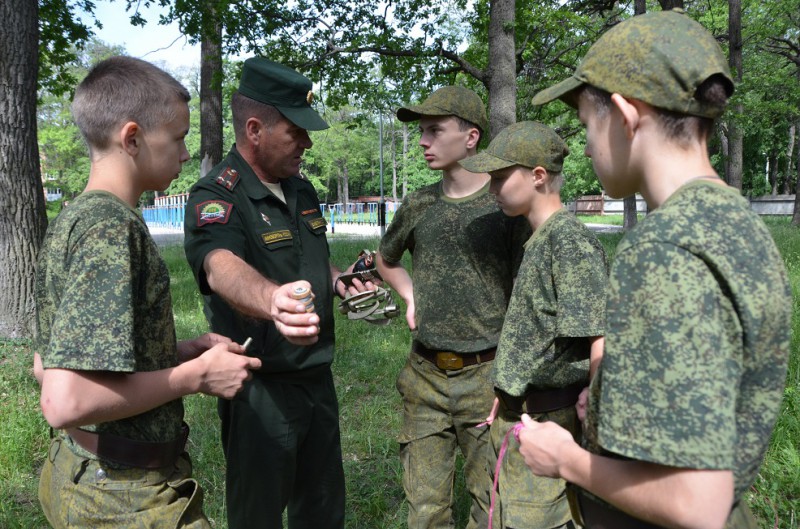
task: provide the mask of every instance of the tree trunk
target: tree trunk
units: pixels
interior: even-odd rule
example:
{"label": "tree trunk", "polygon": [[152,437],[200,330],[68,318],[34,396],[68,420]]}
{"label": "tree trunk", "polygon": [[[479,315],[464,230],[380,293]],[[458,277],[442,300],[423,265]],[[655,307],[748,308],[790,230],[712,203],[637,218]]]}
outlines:
{"label": "tree trunk", "polygon": [[347,163],[343,162],[341,167],[342,195],[342,201],[345,206],[345,210],[349,200],[349,175]]}
{"label": "tree trunk", "polygon": [[624,198],[623,203],[624,208],[623,227],[626,231],[632,229],[636,225],[638,220],[637,215],[636,200],[636,196],[632,195]]}
{"label": "tree trunk", "polygon": [[393,118],[391,121],[390,135],[391,133],[392,171],[392,196],[396,201],[397,191],[397,163],[398,163],[396,154],[396,132],[394,126],[395,122]]}
{"label": "tree trunk", "polygon": [[659,0],[659,3],[663,11],[674,9],[677,8],[684,9],[684,4],[683,0]]}
{"label": "tree trunk", "polygon": [[38,3],[28,0],[1,0],[0,12],[5,28],[0,32],[0,148],[0,263],[0,338],[10,339],[31,337],[35,331],[34,301],[35,262],[47,225],[44,195],[40,172],[36,121],[38,58]]}
{"label": "tree trunk", "polygon": [[201,43],[200,107],[201,113],[200,119],[201,149],[200,156],[201,160],[209,160],[208,167],[210,168],[218,164],[222,159],[223,147],[222,90],[222,82],[223,78],[221,41],[222,37],[222,26],[212,7],[203,16],[204,31]]}
{"label": "tree trunk", "polygon": [[783,184],[786,194],[788,194],[789,183],[792,178],[794,160],[793,159],[794,148],[796,139],[796,134],[797,128],[794,123],[789,126],[789,139],[787,148],[786,163],[786,168],[783,179]]}
{"label": "tree trunk", "polygon": [[772,152],[768,156],[768,172],[767,177],[768,183],[770,187],[770,192],[773,196],[777,194],[777,190],[779,174],[778,167],[778,158],[777,153]]}
{"label": "tree trunk", "polygon": [[[635,195],[634,196],[626,197],[623,201],[623,228],[626,230],[630,230],[636,225],[638,220],[637,211],[637,203]],[[646,0],[634,0],[634,15],[640,15],[646,13]]]}
{"label": "tree trunk", "polygon": [[[797,146],[796,150],[797,154],[797,159],[796,168],[797,172],[796,177],[794,210],[791,224],[794,226],[800,226],[800,193],[796,192],[800,190],[800,135],[797,135]],[[787,174],[787,176],[787,182],[789,179]]]}
{"label": "tree trunk", "polygon": [[516,75],[515,32],[514,28],[515,20],[515,0],[490,0],[490,16],[488,34],[489,65],[487,69],[487,86],[489,94],[490,124],[490,131],[482,131],[489,134],[488,140],[492,139],[505,127],[516,122]]}
{"label": "tree trunk", "polygon": [[[402,194],[402,198],[406,198],[405,197],[407,193],[408,181],[407,177],[408,155],[408,142],[410,134],[408,124],[404,122],[403,125],[403,171]],[[396,201],[398,197],[394,197]]]}
{"label": "tree trunk", "polygon": [[[742,189],[743,172],[743,131],[736,119],[743,114],[743,104],[738,103],[733,106],[733,118],[729,119],[728,132],[729,156],[727,160],[728,168],[726,172],[729,179],[728,184],[740,190]],[[742,82],[742,47],[741,24],[741,0],[729,0],[729,63],[732,74],[737,85]]]}

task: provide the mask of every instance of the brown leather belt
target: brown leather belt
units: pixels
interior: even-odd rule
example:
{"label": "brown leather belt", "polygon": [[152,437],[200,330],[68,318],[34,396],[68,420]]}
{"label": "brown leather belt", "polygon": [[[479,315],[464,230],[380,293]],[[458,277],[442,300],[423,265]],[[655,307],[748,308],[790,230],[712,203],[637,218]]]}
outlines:
{"label": "brown leather belt", "polygon": [[189,433],[189,426],[184,422],[181,428],[181,433],[178,438],[167,442],[149,442],[133,440],[107,433],[96,433],[76,428],[67,428],[66,432],[79,446],[102,459],[124,466],[146,469],[154,469],[172,466],[179,456],[183,453]]}
{"label": "brown leather belt", "polygon": [[549,389],[529,392],[525,397],[515,397],[508,394],[501,390],[496,390],[497,396],[503,403],[507,409],[520,414],[524,412],[530,413],[545,413],[575,405],[581,392],[587,384],[579,383],[563,388]]}
{"label": "brown leather belt", "polygon": [[480,351],[469,353],[458,353],[447,351],[434,351],[429,349],[421,344],[414,342],[412,349],[415,353],[437,366],[440,369],[445,371],[458,370],[470,366],[490,361],[495,358],[496,348],[492,348]]}
{"label": "brown leather belt", "polygon": [[[582,489],[571,484],[567,490],[567,495],[577,500],[578,513],[572,511],[573,518],[586,529],[665,529],[661,526],[653,524],[634,517],[603,502],[588,494]],[[569,506],[573,507],[572,500]]]}

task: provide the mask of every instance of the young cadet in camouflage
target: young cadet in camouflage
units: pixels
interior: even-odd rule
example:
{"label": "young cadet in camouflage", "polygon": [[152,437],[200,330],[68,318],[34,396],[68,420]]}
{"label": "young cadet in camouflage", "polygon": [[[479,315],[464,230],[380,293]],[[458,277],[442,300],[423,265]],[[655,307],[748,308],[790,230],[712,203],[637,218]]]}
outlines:
{"label": "young cadet in camouflage", "polygon": [[73,105],[74,119],[90,148],[91,168],[86,189],[50,224],[39,257],[36,284],[37,333],[34,372],[41,385],[41,408],[50,426],[61,431],[52,442],[41,473],[39,496],[45,514],[54,528],[83,527],[98,529],[145,527],[210,528],[202,512],[202,492],[191,476],[191,463],[184,449],[188,430],[182,427],[184,395],[201,392],[226,398],[234,397],[261,361],[241,355],[243,348],[220,335],[208,334],[191,341],[176,342],[167,268],[135,207],[143,190],[165,190],[189,157],[184,141],[189,128],[188,91],[169,75],[144,61],[126,57],[114,57],[97,64],[76,90]]}
{"label": "young cadet in camouflage", "polygon": [[559,97],[576,107],[587,132],[586,150],[607,193],[614,198],[641,192],[652,212],[620,242],[611,268],[604,356],[591,388],[585,425],[586,449],[577,446],[568,432],[553,424],[525,420],[521,452],[534,473],[563,478],[576,485],[581,512],[587,527],[757,527],[742,497],[755,479],[780,406],[789,351],[791,296],[784,265],[768,231],[739,193],[719,180],[709,160],[706,141],[733,90],[725,58],[714,38],[684,13],[671,11],[636,16],[608,31],[590,50],[572,77],[534,97],[538,105]]}
{"label": "young cadet in camouflage", "polygon": [[[257,56],[245,61],[238,89],[231,102],[236,144],[225,158],[192,188],[185,212],[185,251],[204,299],[204,310],[212,329],[240,341],[252,336],[252,351],[264,364],[238,398],[219,402],[223,446],[227,463],[226,492],[229,528],[282,527],[282,513],[288,508],[289,527],[341,529],[344,525],[345,492],[337,400],[331,369],[334,351],[333,293],[344,296],[344,283],[331,280],[340,272],[330,264],[325,222],[314,186],[299,175],[302,153],[313,145],[307,131],[325,129],[328,125],[312,107],[312,81],[290,68]],[[305,305],[291,296],[295,288],[311,289],[315,311],[307,314]],[[373,286],[355,281],[351,294]]]}
{"label": "young cadet in camouflage", "polygon": [[[474,529],[487,526],[490,479],[487,463],[488,431],[474,427],[483,421],[492,401],[491,367],[513,281],[522,253],[522,244],[530,232],[524,219],[505,217],[488,191],[489,175],[469,173],[459,162],[475,153],[482,133],[488,126],[484,106],[477,94],[465,88],[450,85],[434,92],[422,104],[398,109],[397,116],[402,121],[420,120],[421,146],[429,168],[442,171],[442,181],[420,189],[406,197],[381,242],[377,261],[380,274],[408,304],[407,321],[413,335],[412,351],[396,382],[404,404],[403,426],[399,438],[404,469],[404,487],[409,506],[408,526],[412,528],[453,528],[452,505],[456,455],[459,448],[465,457],[464,474],[472,502],[468,528]],[[406,249],[412,254],[413,281],[400,262]]]}
{"label": "young cadet in camouflage", "polygon": [[[589,385],[590,359],[595,367],[602,356],[607,278],[607,265],[603,248],[595,235],[563,207],[560,197],[563,159],[569,153],[565,143],[551,128],[537,122],[527,121],[511,125],[500,132],[485,151],[462,162],[463,168],[475,172],[488,172],[491,177],[490,191],[506,215],[525,217],[534,232],[526,244],[502,330],[494,364],[494,386],[498,399],[491,418],[491,438],[494,454],[491,469],[495,466],[508,432],[520,421],[523,410],[537,421],[552,421],[578,436],[579,432],[575,406],[580,392]],[[499,470],[495,527],[548,529],[573,527],[563,480],[534,476],[526,466],[516,443],[510,442]]]}

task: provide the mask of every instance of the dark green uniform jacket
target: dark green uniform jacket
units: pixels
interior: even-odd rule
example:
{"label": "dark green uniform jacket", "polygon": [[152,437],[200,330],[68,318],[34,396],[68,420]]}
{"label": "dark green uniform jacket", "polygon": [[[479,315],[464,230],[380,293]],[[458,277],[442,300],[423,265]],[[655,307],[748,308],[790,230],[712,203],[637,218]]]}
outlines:
{"label": "dark green uniform jacket", "polygon": [[[263,363],[262,374],[291,372],[329,364],[333,358],[334,331],[332,307],[333,292],[326,235],[327,228],[315,190],[309,182],[294,176],[280,181],[286,200],[286,205],[264,186],[234,146],[226,158],[192,188],[185,212],[185,247],[186,255],[204,298],[204,310],[213,330],[240,343],[250,336],[254,341],[247,354],[260,357]],[[297,346],[286,341],[271,322],[242,316],[209,289],[203,265],[206,255],[214,249],[226,249],[240,257],[266,277],[280,284],[303,279],[311,283],[321,330],[318,342],[310,346]]]}

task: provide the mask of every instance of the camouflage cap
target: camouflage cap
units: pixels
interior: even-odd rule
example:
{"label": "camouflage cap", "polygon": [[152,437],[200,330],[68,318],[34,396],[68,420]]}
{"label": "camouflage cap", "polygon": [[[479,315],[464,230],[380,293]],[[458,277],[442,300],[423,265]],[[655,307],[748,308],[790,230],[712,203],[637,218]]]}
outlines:
{"label": "camouflage cap", "polygon": [[262,57],[254,57],[244,61],[238,92],[245,96],[265,104],[273,106],[286,118],[297,126],[307,130],[320,130],[327,129],[328,125],[311,106],[313,99],[312,83],[308,78],[288,67]]}
{"label": "camouflage cap", "polygon": [[484,104],[478,95],[473,91],[467,88],[459,86],[446,86],[435,90],[422,104],[402,107],[397,110],[397,118],[403,122],[407,122],[419,120],[421,116],[455,116],[479,126],[482,132],[488,132],[488,121]]}
{"label": "camouflage cap", "polygon": [[683,114],[714,118],[722,114],[724,106],[704,104],[695,99],[696,90],[704,81],[717,74],[726,80],[728,96],[732,95],[734,88],[725,56],[713,36],[701,25],[679,10],[649,13],[635,16],[620,23],[605,33],[590,49],[572,76],[558,84],[535,94],[533,104],[540,105],[559,98],[571,105],[577,105],[571,96],[574,90],[585,84],[613,93],[640,100],[653,106]]}
{"label": "camouflage cap", "polygon": [[565,143],[554,130],[547,126],[534,121],[523,121],[511,125],[502,130],[491,142],[486,150],[474,156],[463,159],[459,162],[461,166],[471,172],[479,173],[495,171],[516,165],[532,168],[539,166],[543,167],[550,172],[557,173],[562,170],[563,160],[570,151]]}

